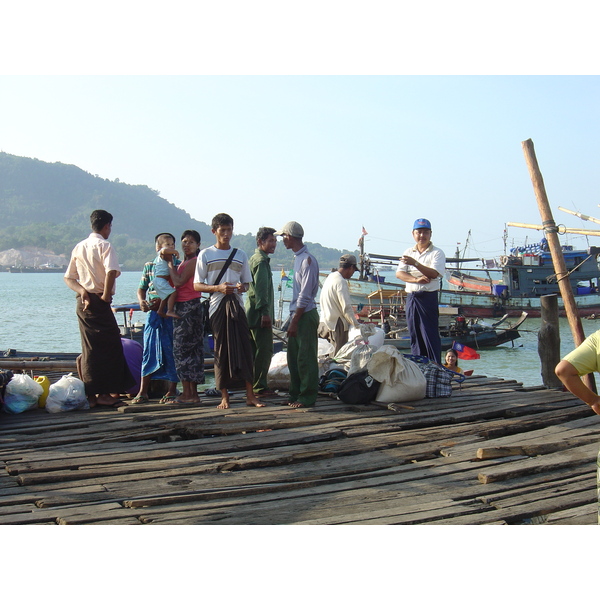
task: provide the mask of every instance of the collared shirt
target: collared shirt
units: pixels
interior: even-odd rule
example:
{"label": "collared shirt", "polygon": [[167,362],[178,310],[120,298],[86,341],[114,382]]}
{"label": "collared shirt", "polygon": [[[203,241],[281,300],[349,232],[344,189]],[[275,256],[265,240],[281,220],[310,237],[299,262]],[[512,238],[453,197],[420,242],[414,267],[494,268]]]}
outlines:
{"label": "collared shirt", "polygon": [[[422,291],[439,291],[441,284],[441,279],[445,272],[445,255],[443,251],[435,246],[431,243],[423,253],[419,252],[416,245],[406,250],[403,255],[414,257],[420,264],[436,270],[440,275],[426,284],[407,282],[405,288],[407,293]],[[415,277],[419,277],[423,275],[416,267],[405,264],[400,261],[396,272],[405,272]]]}
{"label": "collared shirt", "polygon": [[[138,288],[147,291],[147,299],[150,301],[159,297],[154,288],[154,275],[155,261],[145,262],[143,269],[142,274]],[[180,259],[173,257],[173,262],[176,267],[181,263]]]}
{"label": "collared shirt", "polygon": [[[92,232],[86,239],[78,243],[72,251],[71,258],[64,277],[77,280],[87,292],[99,294],[103,294],[106,274],[111,271],[117,271],[117,278],[120,274],[120,270],[116,252],[109,241],[98,233]],[[115,294],[116,283],[110,293]]]}
{"label": "collared shirt", "polygon": [[[215,285],[218,276],[233,250],[233,247],[226,250],[220,249],[213,245],[201,251],[197,259],[194,283],[205,283],[209,285]],[[231,263],[221,279],[219,283],[228,283],[231,285],[235,285],[239,283],[248,284],[252,282],[252,278],[248,262],[248,257],[241,249],[237,249],[234,257]],[[220,292],[213,292],[210,296],[210,300],[209,315],[213,315],[225,295]],[[240,293],[234,293],[241,307],[244,308],[244,302]]]}
{"label": "collared shirt", "polygon": [[318,292],[319,282],[319,268],[317,260],[308,251],[307,247],[304,245],[295,255],[294,265],[293,296],[290,305],[290,313],[292,313],[298,308],[304,308],[306,313],[316,307],[316,296]]}
{"label": "collared shirt", "polygon": [[344,329],[348,330],[349,326],[358,326],[358,322],[355,316],[351,301],[348,283],[344,278],[339,271],[334,271],[328,275],[322,287],[320,297],[321,319],[331,331],[335,330],[338,319],[342,318],[344,325]]}
{"label": "collared shirt", "polygon": [[248,323],[251,328],[259,327],[263,316],[270,316],[272,322],[274,319],[274,296],[272,272],[270,265],[270,259],[267,253],[256,247],[255,253],[249,258],[249,265],[252,278],[245,301],[245,307],[248,319]]}

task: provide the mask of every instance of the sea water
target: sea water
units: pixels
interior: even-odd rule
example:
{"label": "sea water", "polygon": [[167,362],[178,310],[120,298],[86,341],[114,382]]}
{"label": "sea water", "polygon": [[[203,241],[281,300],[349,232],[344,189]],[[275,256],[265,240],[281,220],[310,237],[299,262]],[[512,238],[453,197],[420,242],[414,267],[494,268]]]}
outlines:
{"label": "sea water", "polygon": [[[61,273],[41,273],[29,274],[0,272],[0,351],[10,348],[30,352],[80,352],[80,340],[75,308],[75,293],[66,286]],[[528,386],[542,385],[540,360],[538,352],[538,335],[541,319],[527,319],[520,328],[521,336],[513,344],[509,343],[493,348],[478,349],[481,359],[459,362],[462,369],[474,369],[475,373],[507,379],[514,379]],[[124,272],[117,280],[117,287],[113,304],[127,304],[136,302],[136,295],[140,277],[140,272]],[[573,339],[566,318],[560,318],[561,357],[573,349]],[[600,327],[600,321],[583,319],[582,324],[586,337]],[[283,282],[283,317],[287,314],[291,291]],[[274,271],[276,318],[278,313],[280,274]],[[135,311],[132,321],[143,323],[146,317],[145,312]],[[120,313],[116,315],[119,325],[124,325],[124,314]]]}

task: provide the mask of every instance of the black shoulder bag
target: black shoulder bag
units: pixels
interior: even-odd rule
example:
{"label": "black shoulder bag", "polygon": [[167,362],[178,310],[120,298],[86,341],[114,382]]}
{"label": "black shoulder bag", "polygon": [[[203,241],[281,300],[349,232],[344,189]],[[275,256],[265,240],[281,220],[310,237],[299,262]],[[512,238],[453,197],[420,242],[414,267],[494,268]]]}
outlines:
{"label": "black shoulder bag", "polygon": [[[210,325],[209,314],[210,299],[212,295],[212,292],[206,299],[201,302],[201,308],[203,327],[203,335],[205,336],[211,333],[211,329]],[[218,285],[220,282],[223,276],[229,267],[238,249],[234,248],[225,263],[213,285]]]}

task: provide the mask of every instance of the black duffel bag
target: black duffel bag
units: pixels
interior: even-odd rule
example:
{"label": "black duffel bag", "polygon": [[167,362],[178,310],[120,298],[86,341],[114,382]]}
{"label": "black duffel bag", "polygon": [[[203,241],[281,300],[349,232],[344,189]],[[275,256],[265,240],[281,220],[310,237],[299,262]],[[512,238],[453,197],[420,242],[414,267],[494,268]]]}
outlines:
{"label": "black duffel bag", "polygon": [[348,376],[341,386],[337,394],[339,399],[344,403],[352,405],[368,404],[375,401],[380,386],[380,382],[374,379],[366,369],[354,373]]}

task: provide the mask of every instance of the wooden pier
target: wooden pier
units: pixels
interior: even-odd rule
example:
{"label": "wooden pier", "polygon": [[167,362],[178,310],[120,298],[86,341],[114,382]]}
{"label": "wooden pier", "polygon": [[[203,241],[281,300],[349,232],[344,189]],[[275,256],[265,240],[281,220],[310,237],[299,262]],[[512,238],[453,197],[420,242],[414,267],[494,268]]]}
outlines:
{"label": "wooden pier", "polygon": [[161,405],[157,401],[114,409],[103,408],[56,414],[36,410],[16,415],[0,414],[0,524],[539,524],[598,524],[596,458],[600,441],[600,418],[578,399],[563,391],[524,387],[516,381],[474,376],[455,389],[451,398],[427,399],[400,406],[396,412],[378,406],[350,407],[331,397],[320,397],[316,408],[295,410],[283,404],[285,395],[261,409],[247,407],[241,394],[233,396],[231,410],[217,410],[218,399],[206,398],[200,406]]}

